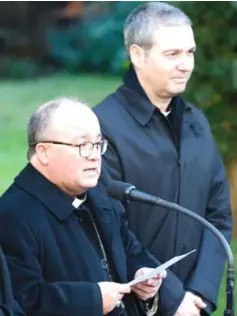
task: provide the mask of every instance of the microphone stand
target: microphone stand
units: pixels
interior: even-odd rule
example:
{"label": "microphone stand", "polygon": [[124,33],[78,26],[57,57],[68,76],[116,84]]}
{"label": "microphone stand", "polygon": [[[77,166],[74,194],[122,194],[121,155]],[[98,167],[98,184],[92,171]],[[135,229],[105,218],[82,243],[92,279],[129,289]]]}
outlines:
{"label": "microphone stand", "polygon": [[132,184],[126,188],[124,192],[125,198],[127,202],[132,201],[137,201],[148,204],[160,206],[164,208],[168,208],[170,210],[174,210],[178,211],[199,222],[200,222],[212,232],[219,241],[223,247],[226,254],[228,263],[227,267],[226,290],[226,308],[224,312],[224,316],[235,316],[234,295],[235,280],[234,265],[234,260],[233,256],[232,251],[227,241],[223,235],[218,231],[218,229],[201,216],[181,206],[174,203],[163,200],[161,198],[150,195],[136,190],[136,189]]}

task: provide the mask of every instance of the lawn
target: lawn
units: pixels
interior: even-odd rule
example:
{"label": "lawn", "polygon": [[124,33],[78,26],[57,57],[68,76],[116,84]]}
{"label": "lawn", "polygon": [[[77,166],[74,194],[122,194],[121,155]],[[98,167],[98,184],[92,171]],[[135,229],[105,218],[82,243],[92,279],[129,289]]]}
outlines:
{"label": "lawn", "polygon": [[[120,83],[120,78],[96,75],[91,76],[89,75],[77,76],[60,75],[47,78],[41,78],[36,80],[18,81],[4,81],[0,82],[0,94],[1,98],[0,109],[0,133],[1,137],[0,162],[0,194],[5,190],[12,181],[14,177],[26,163],[26,129],[29,116],[39,105],[53,98],[60,96],[70,96],[85,100],[92,106],[96,104],[117,87]],[[223,279],[219,299],[219,307],[215,315],[222,316],[225,306],[225,284]],[[232,248],[235,255],[235,263],[237,259],[237,239],[232,243]]]}
{"label": "lawn", "polygon": [[26,162],[26,132],[27,124],[30,114],[41,104],[59,96],[68,96],[75,97],[87,101],[90,105],[94,105],[115,89],[120,83],[120,79],[113,77],[106,77],[102,79],[101,76],[94,76],[84,75],[83,77],[73,76],[65,76],[61,75],[43,79],[25,81],[7,82],[0,82],[0,93],[1,97],[0,106],[0,137],[1,141],[0,158],[0,170],[1,174],[0,181],[0,194],[9,184],[13,178]]}

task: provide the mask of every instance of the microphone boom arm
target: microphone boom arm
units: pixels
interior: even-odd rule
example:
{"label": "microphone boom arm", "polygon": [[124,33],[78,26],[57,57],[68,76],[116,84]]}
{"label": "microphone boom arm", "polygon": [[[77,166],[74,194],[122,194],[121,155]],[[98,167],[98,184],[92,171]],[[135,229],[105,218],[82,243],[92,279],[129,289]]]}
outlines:
{"label": "microphone boom arm", "polygon": [[172,211],[174,210],[178,211],[199,222],[200,222],[212,232],[217,238],[222,245],[225,251],[227,258],[227,268],[226,291],[226,308],[224,312],[225,316],[235,316],[234,305],[234,295],[235,279],[234,258],[230,247],[227,241],[223,235],[219,231],[215,226],[210,223],[205,219],[199,215],[177,204],[163,200],[161,198],[150,195],[137,190],[132,184],[125,189],[124,194],[126,202],[133,201],[140,202],[148,204],[155,205],[165,208],[167,208]]}

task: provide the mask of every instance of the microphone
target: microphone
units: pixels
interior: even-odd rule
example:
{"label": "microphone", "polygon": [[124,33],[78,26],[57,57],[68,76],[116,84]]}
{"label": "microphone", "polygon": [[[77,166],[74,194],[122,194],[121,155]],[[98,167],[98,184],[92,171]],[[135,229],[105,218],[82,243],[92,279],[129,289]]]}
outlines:
{"label": "microphone", "polygon": [[210,223],[204,218],[197,214],[175,203],[167,201],[155,196],[137,190],[135,186],[131,184],[119,181],[111,180],[107,185],[107,191],[108,195],[117,200],[124,202],[131,202],[135,201],[147,204],[159,206],[170,210],[174,210],[182,213],[201,223],[212,232],[219,241],[223,247],[227,257],[228,266],[227,267],[226,290],[226,308],[224,312],[225,316],[235,316],[234,305],[234,287],[235,283],[234,262],[234,258],[230,247],[227,241],[223,235],[219,231],[215,226]]}

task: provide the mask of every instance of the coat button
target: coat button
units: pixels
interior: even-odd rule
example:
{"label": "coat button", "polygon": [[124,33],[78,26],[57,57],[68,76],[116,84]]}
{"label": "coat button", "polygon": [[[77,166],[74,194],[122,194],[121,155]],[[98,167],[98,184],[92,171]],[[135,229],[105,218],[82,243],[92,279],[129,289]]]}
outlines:
{"label": "coat button", "polygon": [[102,268],[105,269],[107,268],[107,260],[103,258],[104,259],[101,259],[100,263]]}
{"label": "coat button", "polygon": [[145,306],[145,311],[148,311],[150,309],[149,304],[148,302],[145,302],[144,306],[145,304],[144,308]]}

